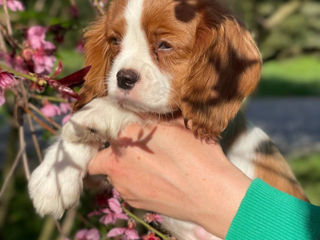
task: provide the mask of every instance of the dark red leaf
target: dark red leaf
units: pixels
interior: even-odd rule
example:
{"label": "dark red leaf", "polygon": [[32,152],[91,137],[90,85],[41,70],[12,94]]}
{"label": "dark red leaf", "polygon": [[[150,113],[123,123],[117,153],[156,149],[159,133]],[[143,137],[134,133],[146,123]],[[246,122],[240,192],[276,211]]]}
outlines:
{"label": "dark red leaf", "polygon": [[82,84],[85,81],[84,78],[87,75],[91,68],[91,66],[88,66],[74,73],[59,80],[59,83],[63,85],[71,87],[73,86]]}
{"label": "dark red leaf", "polygon": [[62,95],[66,95],[73,98],[78,99],[78,94],[73,90],[67,86],[66,86],[62,84],[59,81],[49,78],[44,79],[46,80],[49,85],[59,91]]}

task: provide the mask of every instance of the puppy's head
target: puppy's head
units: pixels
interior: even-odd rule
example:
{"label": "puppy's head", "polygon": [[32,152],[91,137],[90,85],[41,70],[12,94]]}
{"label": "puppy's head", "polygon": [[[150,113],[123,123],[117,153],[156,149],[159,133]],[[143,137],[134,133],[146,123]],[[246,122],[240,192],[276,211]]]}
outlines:
{"label": "puppy's head", "polygon": [[95,97],[108,95],[122,106],[137,112],[143,112],[168,113],[180,110],[183,116],[190,125],[195,134],[203,138],[215,138],[225,129],[228,123],[237,113],[244,98],[254,91],[260,77],[261,65],[260,54],[248,30],[214,0],[114,0],[106,14],[94,23],[86,34],[86,64],[93,66],[81,91],[79,101],[75,107],[79,108]]}

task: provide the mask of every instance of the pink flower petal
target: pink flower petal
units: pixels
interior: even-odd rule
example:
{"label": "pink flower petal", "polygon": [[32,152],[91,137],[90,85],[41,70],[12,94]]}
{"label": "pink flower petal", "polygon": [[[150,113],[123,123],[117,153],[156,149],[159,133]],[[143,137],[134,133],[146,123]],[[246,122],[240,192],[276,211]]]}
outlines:
{"label": "pink flower petal", "polygon": [[[24,10],[24,6],[23,5],[20,1],[16,0],[7,0],[7,5],[9,9],[15,12],[18,11],[22,11]],[[0,1],[0,5],[3,5],[3,1],[1,0]]]}
{"label": "pink flower petal", "polygon": [[110,198],[108,201],[109,206],[112,211],[116,213],[122,213],[122,210],[120,202],[115,198]]}
{"label": "pink flower petal", "polygon": [[120,200],[120,195],[118,191],[114,188],[113,187],[112,193],[114,198],[115,198],[119,200]]}
{"label": "pink flower petal", "polygon": [[108,232],[107,237],[115,237],[121,235],[122,235],[126,232],[126,228],[114,228]]}
{"label": "pink flower petal", "polygon": [[116,213],[118,214],[114,214],[114,218],[117,219],[128,220],[129,219],[127,215],[124,213]]}
{"label": "pink flower petal", "polygon": [[109,215],[106,215],[100,218],[99,222],[105,225],[115,224],[115,219],[114,219],[112,214],[107,214]]}
{"label": "pink flower petal", "polygon": [[1,72],[0,70],[0,88],[2,88],[4,90],[11,87],[15,85],[16,81],[13,75],[7,72]]}
{"label": "pink flower petal", "polygon": [[47,103],[42,109],[41,107],[41,111],[45,116],[50,117],[54,117],[58,115],[61,115],[61,111],[59,107],[56,105],[49,103]]}
{"label": "pink flower petal", "polygon": [[90,230],[89,230],[86,235],[86,240],[98,240],[100,239],[100,235],[98,230],[94,228]]}
{"label": "pink flower petal", "polygon": [[76,233],[75,238],[75,239],[80,240],[85,240],[86,236],[86,235],[88,231],[87,229],[83,229],[81,230],[80,230]]}
{"label": "pink flower petal", "polygon": [[72,115],[70,114],[66,115],[62,120],[62,125],[65,125],[70,119]]}
{"label": "pink flower petal", "polygon": [[125,232],[125,234],[128,240],[136,240],[140,239],[140,238],[136,230],[131,229],[127,229]]}
{"label": "pink flower petal", "polygon": [[46,28],[41,26],[34,26],[30,28],[29,27],[27,34],[27,38],[30,45],[33,49],[41,49],[42,47],[42,45],[45,40]]}
{"label": "pink flower petal", "polygon": [[65,114],[71,111],[72,109],[71,108],[71,104],[69,103],[61,103],[60,106],[61,112]]}

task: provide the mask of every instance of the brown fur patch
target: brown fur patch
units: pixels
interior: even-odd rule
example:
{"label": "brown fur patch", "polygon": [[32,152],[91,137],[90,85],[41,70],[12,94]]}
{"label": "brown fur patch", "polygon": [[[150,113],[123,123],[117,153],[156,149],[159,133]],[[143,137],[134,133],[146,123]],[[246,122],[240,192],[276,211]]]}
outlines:
{"label": "brown fur patch", "polygon": [[128,0],[118,0],[112,2],[107,13],[95,21],[84,35],[85,39],[85,62],[86,66],[91,66],[91,70],[86,77],[85,82],[79,93],[79,99],[74,106],[75,111],[79,110],[93,99],[97,97],[101,97],[107,95],[106,76],[110,69],[112,61],[118,53],[120,51],[110,43],[112,37],[116,36],[121,38],[121,36],[125,31],[126,24],[123,17],[124,10]]}
{"label": "brown fur patch", "polygon": [[263,180],[272,186],[291,195],[308,202],[308,200],[301,187],[295,177],[293,173],[288,164],[274,144],[270,141],[261,144],[261,145],[257,150],[255,163],[255,176]]}

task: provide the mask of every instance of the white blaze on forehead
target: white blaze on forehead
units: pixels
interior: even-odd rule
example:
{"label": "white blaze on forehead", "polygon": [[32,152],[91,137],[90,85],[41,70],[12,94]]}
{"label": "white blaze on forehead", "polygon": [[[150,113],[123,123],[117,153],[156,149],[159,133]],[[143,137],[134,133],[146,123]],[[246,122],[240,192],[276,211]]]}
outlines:
{"label": "white blaze on forehead", "polygon": [[[168,106],[170,95],[170,79],[168,75],[161,72],[158,66],[154,62],[152,58],[149,44],[144,30],[142,26],[142,20],[144,8],[144,0],[128,0],[124,15],[126,22],[126,31],[123,37],[121,45],[121,50],[119,54],[115,59],[108,78],[108,87],[110,96],[123,97],[117,85],[116,74],[122,69],[134,69],[140,76],[140,80],[136,85],[129,93],[125,95],[129,102],[132,100],[146,110],[159,112],[163,113],[169,111]],[[130,96],[131,92],[134,96]]]}

